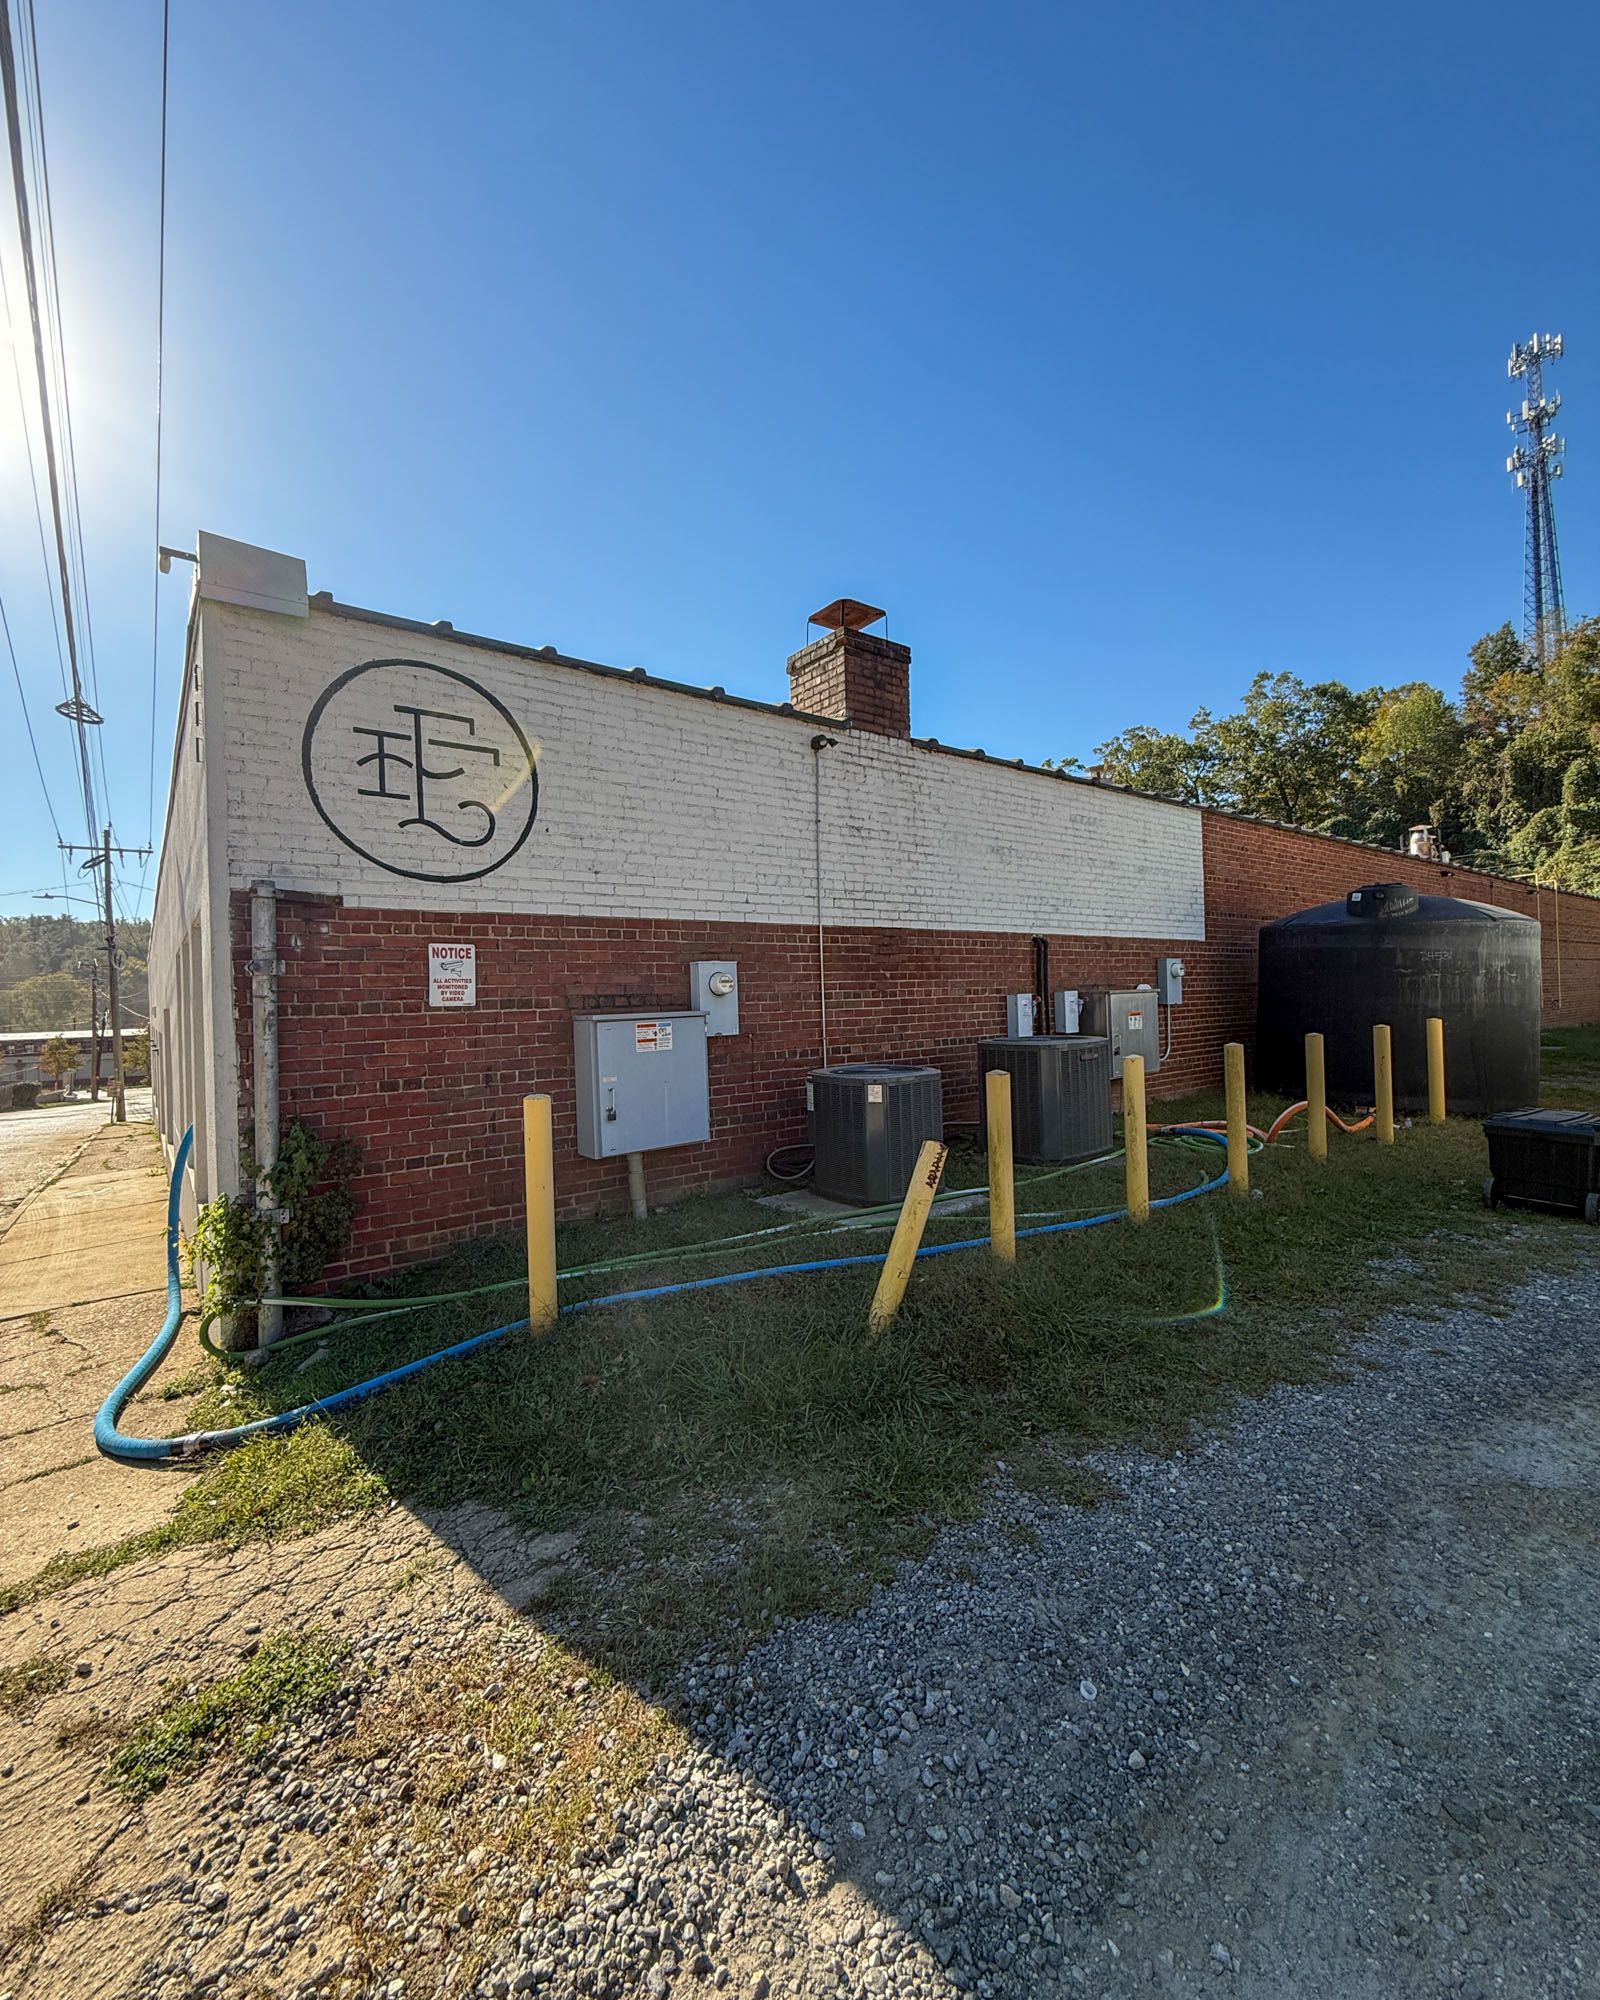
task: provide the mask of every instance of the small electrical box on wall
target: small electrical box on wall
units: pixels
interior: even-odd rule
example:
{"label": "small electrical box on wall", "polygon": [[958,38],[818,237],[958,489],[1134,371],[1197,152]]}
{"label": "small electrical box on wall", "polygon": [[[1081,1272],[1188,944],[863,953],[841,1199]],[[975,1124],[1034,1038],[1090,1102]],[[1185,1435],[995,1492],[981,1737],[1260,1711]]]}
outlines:
{"label": "small electrical box on wall", "polygon": [[1035,1031],[1035,1004],[1033,993],[1017,993],[1006,996],[1007,1035],[1012,1038],[1031,1037]]}
{"label": "small electrical box on wall", "polygon": [[1080,1033],[1080,1020],[1081,1004],[1078,989],[1060,989],[1053,995],[1054,1033],[1058,1036],[1072,1036]]}
{"label": "small electrical box on wall", "polygon": [[691,1007],[706,1016],[706,1032],[708,1036],[736,1035],[739,1031],[739,1006],[737,964],[733,961],[697,961],[690,964],[691,992]]}
{"label": "small electrical box on wall", "polygon": [[1186,969],[1184,960],[1176,957],[1168,957],[1158,960],[1157,995],[1160,1002],[1170,1007],[1183,1004],[1183,985]]}

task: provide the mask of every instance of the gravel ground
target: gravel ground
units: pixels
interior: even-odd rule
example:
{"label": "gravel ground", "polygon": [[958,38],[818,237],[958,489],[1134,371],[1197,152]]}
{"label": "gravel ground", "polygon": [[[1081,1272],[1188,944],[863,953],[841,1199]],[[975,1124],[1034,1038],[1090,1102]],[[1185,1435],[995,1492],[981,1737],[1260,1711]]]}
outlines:
{"label": "gravel ground", "polygon": [[[520,1961],[582,1991],[581,1963],[602,1991],[626,1993],[690,1910],[697,1930],[676,1956],[738,1957],[782,1992],[1020,1995],[1049,1991],[1360,1995],[1600,1993],[1600,1915],[1589,1889],[1600,1868],[1600,1505],[1599,1277],[1532,1285],[1507,1321],[1459,1311],[1426,1326],[1390,1322],[1364,1343],[1345,1383],[1280,1391],[1177,1459],[1117,1452],[1094,1462],[1123,1497],[1091,1512],[1042,1503],[998,1481],[990,1509],[848,1621],[812,1620],[774,1636],[729,1679],[708,1662],[686,1680],[702,1748],[575,1920],[526,1935]],[[812,1899],[834,1872],[858,1891],[836,1926]]]}
{"label": "gravel ground", "polygon": [[[1600,1994],[1600,1757],[1599,1274],[1532,1284],[1505,1320],[1470,1311],[1379,1324],[1337,1382],[1278,1391],[1178,1456],[1108,1452],[1091,1461],[1117,1495],[1091,1512],[1020,1493],[1000,1471],[981,1521],[951,1530],[856,1616],[787,1625],[733,1668],[705,1658],[680,1677],[687,1742],[621,1810],[613,1840],[549,1881],[483,1838],[489,1807],[511,1780],[474,1738],[475,1789],[423,1825],[413,1803],[437,1743],[363,1764],[324,1756],[391,1676],[487,1641],[510,1663],[546,1644],[535,1623],[476,1608],[414,1626],[403,1608],[362,1632],[365,1673],[338,1707],[227,1779],[210,1815],[185,1805],[186,1837],[142,1894],[89,1910],[109,1964],[118,1925],[152,1925],[136,1984],[83,1987],[185,2000],[219,1992],[417,1996],[461,1988],[480,1994],[821,1996],[1236,1995],[1275,2000]],[[472,1886],[444,1896],[418,1861],[421,1848],[462,1856]],[[337,1847],[342,1828],[366,1867],[355,1889]],[[522,1911],[482,1957],[493,1910]],[[355,1974],[354,1933],[380,1971]]]}

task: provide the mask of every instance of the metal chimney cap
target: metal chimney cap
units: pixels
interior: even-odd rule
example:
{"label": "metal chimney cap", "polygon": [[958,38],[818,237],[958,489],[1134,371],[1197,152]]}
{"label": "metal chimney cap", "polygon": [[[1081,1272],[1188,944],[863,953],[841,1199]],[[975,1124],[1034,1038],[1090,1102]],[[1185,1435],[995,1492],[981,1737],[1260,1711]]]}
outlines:
{"label": "metal chimney cap", "polygon": [[884,610],[852,598],[842,598],[832,602],[810,616],[807,623],[836,631],[844,630],[861,631],[870,625],[886,618],[887,614]]}

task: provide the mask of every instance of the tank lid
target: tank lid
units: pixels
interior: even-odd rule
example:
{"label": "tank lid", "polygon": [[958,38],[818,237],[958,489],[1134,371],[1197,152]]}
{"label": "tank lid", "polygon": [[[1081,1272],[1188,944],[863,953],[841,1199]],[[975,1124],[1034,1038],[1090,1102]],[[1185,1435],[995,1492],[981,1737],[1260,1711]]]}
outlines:
{"label": "tank lid", "polygon": [[1370,883],[1348,893],[1346,900],[1346,910],[1351,917],[1374,920],[1413,914],[1418,909],[1420,900],[1418,892],[1408,884],[1401,882]]}

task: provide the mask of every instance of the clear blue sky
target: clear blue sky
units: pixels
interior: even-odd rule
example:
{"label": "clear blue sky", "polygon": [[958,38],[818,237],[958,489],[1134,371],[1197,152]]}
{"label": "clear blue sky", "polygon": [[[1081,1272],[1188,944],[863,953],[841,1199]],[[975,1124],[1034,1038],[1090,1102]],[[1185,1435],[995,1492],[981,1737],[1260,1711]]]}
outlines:
{"label": "clear blue sky", "polygon": [[[306,556],[312,584],[348,600],[778,700],[808,612],[841,592],[883,603],[913,652],[914,727],[1006,755],[1082,754],[1125,723],[1182,724],[1197,703],[1230,704],[1260,667],[1369,683],[1425,677],[1453,687],[1472,638],[1521,611],[1521,517],[1505,473],[1506,352],[1535,329],[1563,331],[1568,475],[1557,496],[1569,610],[1600,609],[1600,261],[1594,256],[1600,137],[1589,107],[1600,13],[1557,0],[1523,22],[1500,5],[1046,5],[414,5],[404,0],[219,7],[173,0],[164,540],[188,547],[197,525]],[[123,839],[147,833],[158,0],[40,0],[41,57],[113,816]],[[9,371],[0,368],[0,575],[59,813],[71,818],[70,759]],[[10,687],[0,737],[0,891],[61,882]],[[159,836],[189,577],[163,582],[155,824]],[[0,911],[54,908],[8,893]]]}

